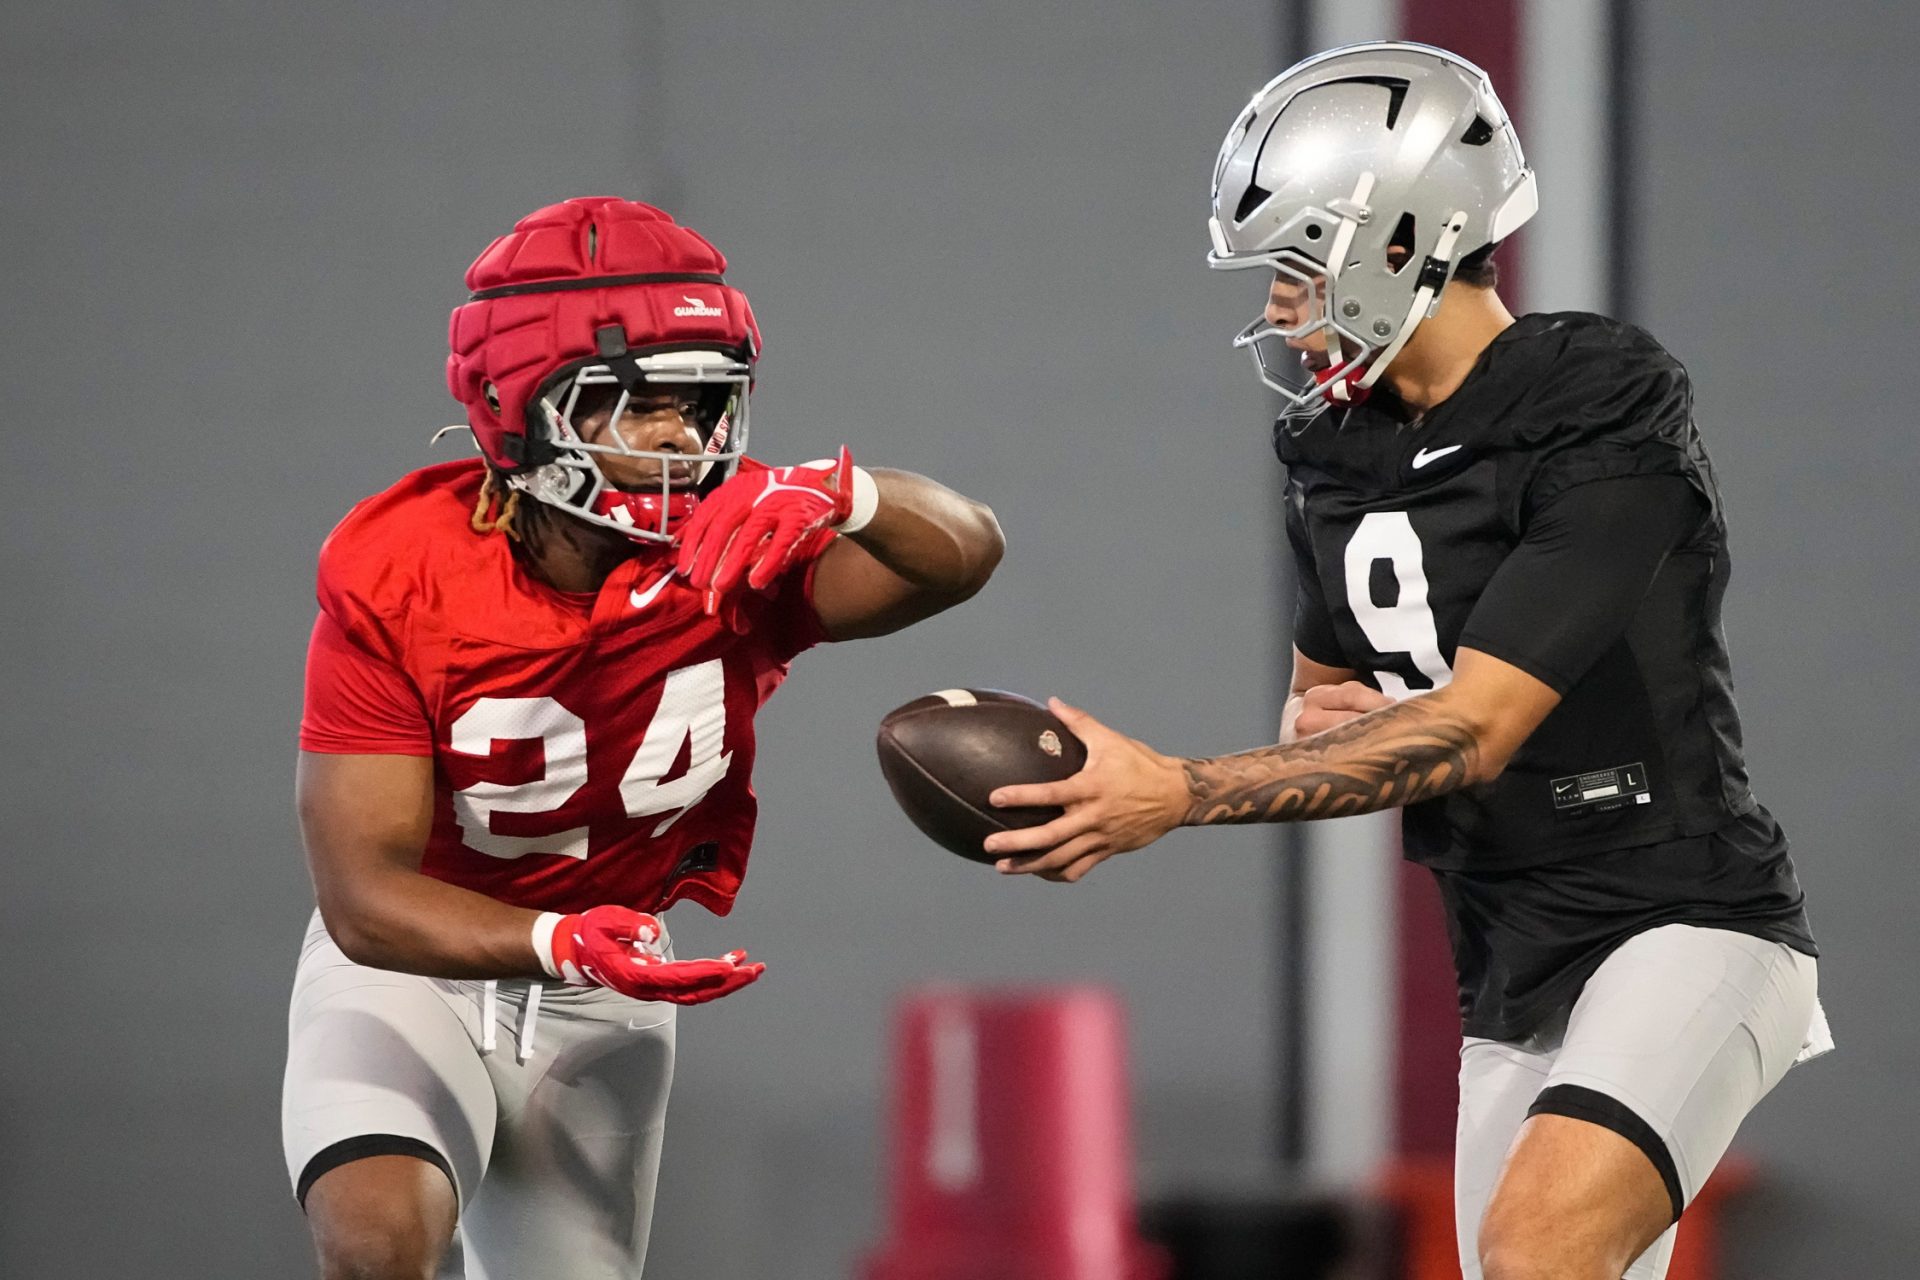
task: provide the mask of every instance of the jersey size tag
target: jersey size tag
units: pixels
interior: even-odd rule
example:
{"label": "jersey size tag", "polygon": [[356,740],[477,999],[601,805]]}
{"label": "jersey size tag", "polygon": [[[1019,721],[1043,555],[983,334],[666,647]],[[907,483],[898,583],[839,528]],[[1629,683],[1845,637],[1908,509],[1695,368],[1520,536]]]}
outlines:
{"label": "jersey size tag", "polygon": [[1605,812],[1632,804],[1649,804],[1651,800],[1644,763],[1637,763],[1553,779],[1550,784],[1555,810],[1564,811],[1587,808],[1589,812]]}

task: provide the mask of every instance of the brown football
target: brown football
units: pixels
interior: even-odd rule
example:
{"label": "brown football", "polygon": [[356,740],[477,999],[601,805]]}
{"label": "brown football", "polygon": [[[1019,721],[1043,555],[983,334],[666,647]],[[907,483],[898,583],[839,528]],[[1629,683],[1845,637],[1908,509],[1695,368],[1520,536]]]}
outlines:
{"label": "brown football", "polygon": [[992,808],[987,797],[1001,785],[1057,781],[1078,772],[1087,759],[1084,745],[1046,707],[1019,695],[1000,691],[955,689],[919,697],[893,710],[881,721],[876,742],[882,772],[899,806],[923,833],[953,853],[984,863],[996,861],[981,846],[991,832],[1044,824],[1062,813],[1058,808]]}

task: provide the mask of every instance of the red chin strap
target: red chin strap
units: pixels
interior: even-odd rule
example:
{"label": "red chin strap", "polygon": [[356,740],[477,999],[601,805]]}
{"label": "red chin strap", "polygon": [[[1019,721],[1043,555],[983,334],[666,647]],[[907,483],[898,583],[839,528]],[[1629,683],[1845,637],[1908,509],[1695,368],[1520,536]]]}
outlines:
{"label": "red chin strap", "polygon": [[1313,372],[1313,377],[1316,384],[1324,388],[1327,402],[1341,406],[1349,406],[1364,403],[1370,396],[1372,389],[1358,386],[1354,380],[1365,373],[1364,367],[1345,369],[1335,366]]}

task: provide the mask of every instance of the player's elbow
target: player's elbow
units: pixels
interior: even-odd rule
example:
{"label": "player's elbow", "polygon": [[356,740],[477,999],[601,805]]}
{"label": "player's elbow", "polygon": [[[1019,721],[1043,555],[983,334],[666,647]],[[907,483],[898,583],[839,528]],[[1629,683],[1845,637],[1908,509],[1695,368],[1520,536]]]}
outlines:
{"label": "player's elbow", "polygon": [[1525,742],[1557,705],[1561,696],[1545,683],[1514,666],[1463,646],[1458,652],[1455,680],[1437,694],[1441,713],[1463,731],[1472,744],[1468,785],[1489,783],[1500,777]]}
{"label": "player's elbow", "polygon": [[370,933],[351,912],[343,911],[336,907],[331,909],[323,903],[320,908],[321,920],[327,934],[345,957],[356,964],[372,967],[382,967],[376,957],[377,948]]}
{"label": "player's elbow", "polygon": [[1006,537],[992,508],[969,497],[961,497],[956,501],[947,529],[948,544],[946,580],[939,584],[939,591],[957,603],[980,592],[1006,555]]}
{"label": "player's elbow", "polygon": [[1451,689],[1435,695],[1433,734],[1447,743],[1448,751],[1461,776],[1458,785],[1475,786],[1491,783],[1502,775],[1526,736],[1495,707],[1486,706]]}
{"label": "player's elbow", "polygon": [[346,958],[357,964],[374,968],[393,968],[390,950],[372,913],[350,899],[344,900],[335,895],[320,894],[319,907],[322,922],[332,940]]}
{"label": "player's elbow", "polygon": [[397,896],[384,886],[385,876],[364,869],[359,875],[329,874],[315,863],[316,902],[323,925],[330,937],[349,960],[372,968],[410,970],[405,939],[409,932],[405,906],[392,899]]}
{"label": "player's elbow", "polygon": [[965,560],[965,577],[964,595],[970,596],[978,592],[990,578],[1004,557],[1006,544],[1004,532],[991,508],[984,503],[968,499],[968,526],[962,540]]}
{"label": "player's elbow", "polygon": [[949,519],[944,524],[945,545],[938,557],[929,557],[929,568],[937,567],[920,585],[923,591],[938,599],[940,609],[948,608],[972,597],[984,587],[1003,558],[1005,551],[1005,536],[990,506],[969,498],[958,498]]}
{"label": "player's elbow", "polygon": [[1502,775],[1541,721],[1529,708],[1517,709],[1503,706],[1473,720],[1472,727],[1475,764],[1471,781],[1475,784],[1491,783]]}
{"label": "player's elbow", "polygon": [[377,969],[394,969],[398,967],[391,959],[385,949],[374,944],[372,936],[363,931],[351,930],[337,930],[329,925],[329,933],[344,956],[356,965]]}
{"label": "player's elbow", "polygon": [[1473,758],[1473,766],[1469,780],[1472,785],[1492,783],[1503,774],[1513,756],[1513,748],[1505,746],[1495,735],[1476,733],[1474,737],[1475,747]]}

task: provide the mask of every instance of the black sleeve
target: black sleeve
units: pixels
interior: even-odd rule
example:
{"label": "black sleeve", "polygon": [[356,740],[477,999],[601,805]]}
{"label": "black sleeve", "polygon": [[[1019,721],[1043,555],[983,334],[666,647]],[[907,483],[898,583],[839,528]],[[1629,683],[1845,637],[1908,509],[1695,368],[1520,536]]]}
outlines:
{"label": "black sleeve", "polygon": [[1327,667],[1348,668],[1333,628],[1305,521],[1303,504],[1297,491],[1289,486],[1286,505],[1286,521],[1295,587],[1295,603],[1293,625],[1293,646],[1310,659]]}
{"label": "black sleeve", "polygon": [[1600,480],[1564,489],[1533,512],[1518,546],[1501,565],[1478,600],[1459,639],[1459,647],[1476,649],[1519,667],[1564,695],[1624,632],[1668,555],[1688,541],[1710,510],[1706,498],[1687,477],[1655,473]]}

